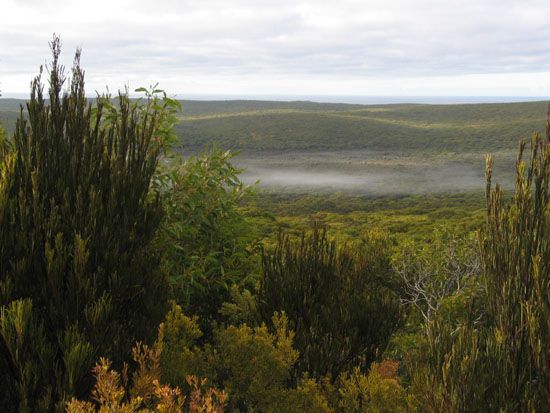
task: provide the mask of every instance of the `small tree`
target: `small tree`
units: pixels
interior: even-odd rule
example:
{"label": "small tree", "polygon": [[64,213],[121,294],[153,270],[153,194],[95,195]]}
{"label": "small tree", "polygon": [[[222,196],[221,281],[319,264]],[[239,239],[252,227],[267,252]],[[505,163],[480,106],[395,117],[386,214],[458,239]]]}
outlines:
{"label": "small tree", "polygon": [[175,298],[189,313],[199,315],[204,329],[214,319],[219,317],[218,313],[223,303],[230,300],[230,290],[232,286],[237,288],[254,287],[258,279],[259,265],[257,250],[257,232],[239,208],[242,199],[249,193],[249,189],[237,178],[240,171],[231,164],[232,154],[216,148],[171,167],[165,176],[164,202],[166,213],[157,239],[164,252],[163,266],[169,275]]}
{"label": "small tree", "polygon": [[391,270],[389,256],[383,242],[372,241],[362,249],[346,248],[338,249],[335,243],[328,240],[325,232],[315,228],[310,236],[303,235],[301,241],[297,244],[287,237],[281,236],[273,253],[266,251],[263,256],[263,275],[259,296],[259,307],[266,321],[275,312],[283,310],[288,317],[295,334],[295,347],[301,353],[297,365],[298,377],[305,371],[317,377],[330,376],[334,379],[342,372],[353,366],[366,367],[376,359],[386,347],[389,339],[398,326],[401,318],[400,306],[397,295],[392,289]]}
{"label": "small tree", "polygon": [[59,63],[60,41],[55,37],[51,45],[53,60],[49,72],[49,99],[45,98],[40,74],[33,82],[26,117],[21,108],[13,139],[13,151],[4,158],[0,178],[0,369],[0,404],[8,410],[33,411],[60,409],[69,396],[86,397],[93,383],[91,368],[99,356],[109,357],[119,368],[135,341],[153,338],[158,324],[165,312],[167,283],[159,268],[159,255],[150,245],[162,215],[159,197],[149,189],[166,132],[166,118],[163,113],[172,102],[149,99],[146,104],[132,103],[126,93],[120,94],[116,105],[107,97],[99,97],[94,108],[84,93],[84,74],[79,64],[80,51],[76,53],[69,90],[61,92],[66,81],[63,68]]}

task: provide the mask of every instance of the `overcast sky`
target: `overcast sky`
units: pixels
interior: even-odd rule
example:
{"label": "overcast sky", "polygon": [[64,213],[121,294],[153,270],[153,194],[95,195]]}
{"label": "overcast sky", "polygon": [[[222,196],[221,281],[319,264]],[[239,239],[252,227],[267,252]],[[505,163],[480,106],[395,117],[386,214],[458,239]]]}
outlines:
{"label": "overcast sky", "polygon": [[535,96],[550,96],[550,0],[330,0],[85,0],[2,0],[0,7],[0,87],[4,96],[28,91],[31,78],[49,57],[48,43],[54,32],[62,35],[63,59],[69,66],[76,46],[83,47],[82,63],[86,71],[87,91],[104,90],[106,85],[115,90],[126,84],[133,88],[159,82],[161,87],[174,94],[291,95],[344,95]]}

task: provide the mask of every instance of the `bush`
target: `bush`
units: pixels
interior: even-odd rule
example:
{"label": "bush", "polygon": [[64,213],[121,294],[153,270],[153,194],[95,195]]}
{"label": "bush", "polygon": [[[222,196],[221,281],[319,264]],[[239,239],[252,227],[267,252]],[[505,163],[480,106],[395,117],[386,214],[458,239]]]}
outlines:
{"label": "bush", "polygon": [[278,311],[284,311],[289,318],[291,327],[295,332],[295,346],[300,353],[295,378],[306,372],[318,378],[328,375],[336,379],[340,373],[354,366],[365,368],[381,354],[399,324],[401,316],[398,298],[394,289],[388,252],[380,238],[368,240],[364,247],[355,249],[351,247],[338,249],[335,243],[328,240],[325,232],[315,228],[310,236],[303,235],[298,245],[282,235],[273,253],[265,251],[263,258],[263,275],[259,297],[259,308],[265,318]]}
{"label": "bush", "polygon": [[[480,234],[480,253],[482,261],[482,279],[484,290],[472,297],[469,316],[464,323],[455,326],[437,317],[426,325],[426,342],[417,359],[410,360],[409,367],[413,388],[421,410],[435,412],[485,411],[489,412],[546,411],[550,397],[550,376],[548,367],[550,363],[550,331],[548,323],[550,319],[550,219],[549,208],[550,158],[550,123],[547,128],[547,140],[536,134],[532,139],[529,166],[522,159],[525,143],[521,143],[517,166],[515,193],[511,202],[505,201],[502,190],[498,185],[492,190],[491,183],[492,161],[487,159],[487,216],[486,227]],[[482,300],[484,311],[480,311],[476,301]]]}
{"label": "bush", "polygon": [[159,240],[165,253],[163,264],[170,276],[175,298],[189,313],[200,315],[201,322],[205,324],[217,318],[222,303],[229,300],[231,287],[236,286],[240,288],[254,286],[257,281],[258,269],[259,265],[255,248],[257,236],[254,228],[239,209],[239,204],[249,191],[238,179],[239,170],[231,164],[231,154],[215,148],[197,157],[193,157],[182,163],[170,168],[165,176],[167,189],[165,195],[166,215],[159,234]]}
{"label": "bush", "polygon": [[173,388],[160,384],[159,349],[151,349],[146,346],[136,345],[133,350],[133,358],[138,367],[129,384],[126,368],[121,374],[111,368],[111,363],[103,357],[93,370],[96,382],[92,394],[95,403],[73,399],[67,404],[67,413],[91,413],[108,411],[114,413],[133,413],[143,412],[182,413],[186,411],[190,413],[219,413],[223,412],[227,397],[223,392],[213,388],[205,389],[206,381],[193,376],[188,376],[186,380],[191,387],[189,397],[185,397],[177,387]]}
{"label": "bush", "polygon": [[286,316],[275,316],[272,321],[276,327],[272,335],[265,325],[254,328],[243,325],[238,327],[232,326],[214,331],[213,343],[198,348],[196,341],[201,335],[197,319],[185,316],[178,305],[174,305],[167,318],[160,328],[159,345],[162,349],[161,364],[164,381],[185,388],[184,378],[190,374],[209,378],[210,382],[224,389],[229,395],[229,407],[262,411],[268,411],[284,400],[291,369],[297,358],[297,353],[292,347],[293,332],[288,331]]}
{"label": "bush", "polygon": [[150,245],[162,216],[161,199],[150,188],[166,130],[163,102],[153,98],[144,103],[132,103],[126,94],[121,94],[115,105],[108,96],[99,98],[94,108],[85,95],[83,72],[79,64],[80,52],[76,54],[69,90],[61,92],[66,80],[63,68],[59,63],[60,41],[56,38],[52,43],[53,60],[49,73],[49,100],[44,97],[41,75],[32,82],[31,98],[27,106],[28,118],[21,111],[13,138],[13,150],[3,159],[0,189],[0,404],[7,410],[29,411],[61,409],[68,396],[87,396],[92,384],[91,367],[100,355],[110,357],[116,366],[120,366],[135,340],[149,340],[166,310],[166,280],[159,269],[159,254]]}
{"label": "bush", "polygon": [[409,411],[409,403],[405,389],[401,386],[397,375],[398,363],[390,360],[385,360],[380,363],[373,363],[368,374],[362,374],[358,368],[354,368],[352,372],[344,375],[340,378],[340,386],[338,390],[339,396],[339,411],[347,413],[390,413],[405,412]]}
{"label": "bush", "polygon": [[[397,272],[402,279],[404,288],[402,302],[411,306],[421,314],[424,321],[429,321],[439,311],[446,310],[453,301],[460,301],[461,296],[467,296],[478,287],[481,269],[478,246],[474,236],[459,237],[444,228],[434,231],[433,239],[419,247],[414,243],[405,243],[394,258],[394,266]],[[451,311],[448,318],[455,319],[458,315],[456,311]]]}

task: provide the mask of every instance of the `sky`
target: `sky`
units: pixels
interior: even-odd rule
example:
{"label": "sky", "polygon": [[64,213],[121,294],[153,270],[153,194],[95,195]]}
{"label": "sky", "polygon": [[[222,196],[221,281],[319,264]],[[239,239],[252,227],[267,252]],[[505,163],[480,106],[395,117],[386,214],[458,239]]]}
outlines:
{"label": "sky", "polygon": [[53,33],[60,34],[63,45],[62,61],[70,67],[76,47],[82,47],[82,65],[86,71],[87,92],[116,90],[127,85],[132,89],[157,83],[165,90],[180,97],[201,95],[386,96],[550,96],[550,1],[544,0],[262,0],[0,0],[0,88],[4,97],[28,93],[30,80],[49,59],[49,46]]}

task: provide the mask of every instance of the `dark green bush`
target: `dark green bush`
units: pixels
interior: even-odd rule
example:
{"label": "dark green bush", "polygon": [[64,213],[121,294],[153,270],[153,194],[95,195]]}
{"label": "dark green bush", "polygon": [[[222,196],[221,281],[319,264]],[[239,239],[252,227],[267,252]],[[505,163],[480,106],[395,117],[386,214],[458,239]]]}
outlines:
{"label": "dark green bush", "polygon": [[401,314],[397,295],[394,291],[388,252],[383,239],[373,237],[363,248],[348,247],[339,249],[334,242],[328,240],[325,231],[315,228],[310,235],[304,235],[298,244],[287,237],[281,236],[273,252],[266,251],[263,256],[263,275],[259,296],[259,309],[267,321],[274,312],[284,311],[295,333],[295,347],[301,354],[296,366],[299,377],[304,371],[320,378],[329,374],[333,379],[352,366],[366,367],[381,354],[400,322]]}
{"label": "dark green bush", "polygon": [[66,80],[63,67],[59,64],[60,40],[52,41],[53,62],[49,70],[49,97],[44,96],[41,75],[34,80],[26,115],[21,111],[13,138],[13,150],[3,160],[0,188],[0,378],[0,404],[5,410],[34,411],[61,409],[69,396],[85,397],[92,386],[91,368],[100,355],[108,357],[118,366],[129,357],[128,351],[136,341],[152,339],[166,309],[167,282],[159,269],[159,255],[150,245],[162,216],[159,197],[149,191],[166,131],[163,102],[152,98],[144,104],[131,102],[127,94],[121,94],[115,105],[108,97],[98,98],[95,108],[85,96],[84,77],[77,52],[68,91],[62,92]]}

